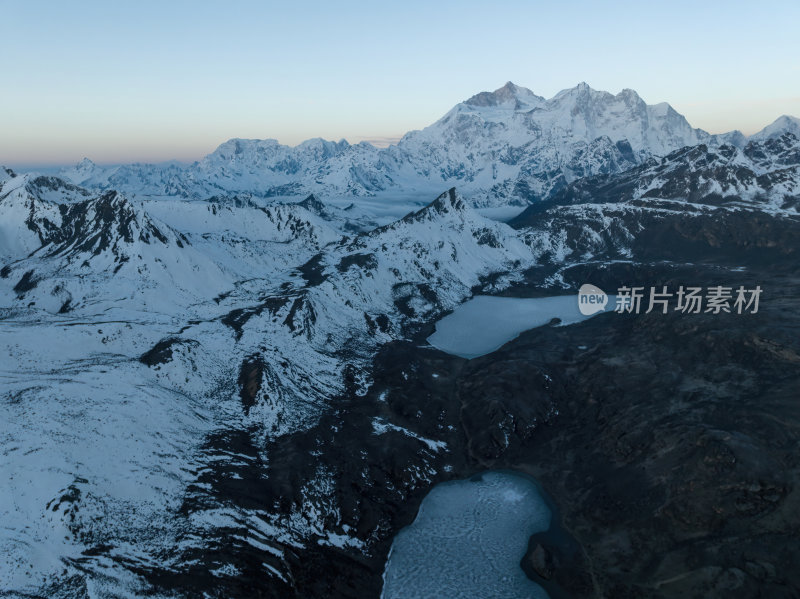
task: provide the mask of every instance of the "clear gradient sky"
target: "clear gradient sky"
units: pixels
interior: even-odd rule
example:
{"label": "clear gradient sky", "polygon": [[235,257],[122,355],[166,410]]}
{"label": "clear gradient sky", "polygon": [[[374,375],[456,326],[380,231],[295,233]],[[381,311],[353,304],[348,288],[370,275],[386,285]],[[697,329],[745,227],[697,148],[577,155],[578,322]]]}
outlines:
{"label": "clear gradient sky", "polygon": [[74,163],[86,155],[99,163],[198,159],[230,137],[273,138],[292,145],[310,137],[360,139],[391,138],[434,122],[455,104],[480,91],[494,89],[511,80],[547,98],[581,81],[614,93],[629,86],[650,103],[668,101],[694,125],[716,133],[736,128],[752,134],[782,114],[800,115],[800,8],[798,0],[722,1],[492,1],[425,2],[193,0],[84,1],[0,0],[0,163],[12,166]]}

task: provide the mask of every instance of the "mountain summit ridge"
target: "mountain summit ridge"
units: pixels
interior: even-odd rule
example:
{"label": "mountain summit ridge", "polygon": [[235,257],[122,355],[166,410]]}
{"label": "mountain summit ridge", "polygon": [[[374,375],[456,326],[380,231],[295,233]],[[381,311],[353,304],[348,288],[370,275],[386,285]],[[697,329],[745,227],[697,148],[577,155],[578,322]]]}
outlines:
{"label": "mountain summit ridge", "polygon": [[[97,189],[118,189],[128,194],[181,196],[199,199],[215,195],[245,193],[260,197],[305,197],[311,193],[329,196],[372,196],[392,192],[431,194],[456,186],[476,205],[523,205],[547,198],[571,182],[586,176],[621,172],[655,156],[664,156],[682,147],[699,144],[744,146],[748,139],[739,131],[715,135],[694,127],[668,103],[647,104],[636,91],[627,87],[616,94],[592,88],[584,81],[547,99],[510,81],[492,92],[483,91],[459,103],[428,127],[406,133],[396,144],[380,149],[368,143],[351,144],[344,139],[337,142],[314,137],[290,148],[273,139],[229,139],[195,164],[127,165],[103,168],[87,160],[61,174],[76,184]],[[782,117],[751,138],[757,140],[779,137],[784,132],[800,133],[800,119]]]}

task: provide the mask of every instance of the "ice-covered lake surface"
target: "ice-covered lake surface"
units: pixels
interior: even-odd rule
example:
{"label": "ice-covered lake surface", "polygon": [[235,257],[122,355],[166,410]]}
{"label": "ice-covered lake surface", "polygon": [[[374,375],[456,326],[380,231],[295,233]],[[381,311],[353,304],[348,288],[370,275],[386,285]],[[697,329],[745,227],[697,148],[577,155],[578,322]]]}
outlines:
{"label": "ice-covered lake surface", "polygon": [[[562,325],[572,324],[590,317],[582,314],[579,309],[577,295],[569,295],[534,298],[518,298],[487,296],[477,296],[457,307],[454,311],[437,322],[435,332],[426,340],[433,346],[448,353],[470,359],[493,352],[525,331],[548,323],[555,318],[560,319]],[[605,311],[613,310],[616,296],[609,296]]]}
{"label": "ice-covered lake surface", "polygon": [[436,597],[485,599],[489,597],[520,598],[548,598],[546,591],[526,577],[520,565],[531,535],[550,528],[551,512],[533,481],[512,473],[490,471],[467,480],[453,481],[436,485],[424,499],[414,523],[399,532],[393,543],[384,574],[383,599],[411,599]]}

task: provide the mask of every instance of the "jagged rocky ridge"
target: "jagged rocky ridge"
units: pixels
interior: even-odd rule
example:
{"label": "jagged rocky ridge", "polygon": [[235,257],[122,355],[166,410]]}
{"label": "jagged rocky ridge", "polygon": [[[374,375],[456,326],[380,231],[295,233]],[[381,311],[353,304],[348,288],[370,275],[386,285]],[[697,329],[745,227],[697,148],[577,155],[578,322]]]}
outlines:
{"label": "jagged rocky ridge", "polygon": [[[776,239],[759,228],[770,224],[760,215],[775,214],[794,221],[797,217],[800,194],[800,140],[790,132],[778,138],[762,142],[751,142],[742,149],[727,145],[711,148],[703,144],[678,150],[661,159],[653,159],[625,173],[587,178],[577,182],[555,195],[550,201],[531,206],[511,221],[514,227],[564,231],[571,247],[589,257],[600,253],[608,257],[629,258],[635,254],[643,258],[690,260],[698,245],[707,243],[722,247],[732,242],[741,251],[761,246],[792,247],[787,236],[791,235],[791,228],[775,232]],[[730,253],[735,249],[727,245],[725,252]],[[643,231],[649,232],[645,238],[639,234]]]}

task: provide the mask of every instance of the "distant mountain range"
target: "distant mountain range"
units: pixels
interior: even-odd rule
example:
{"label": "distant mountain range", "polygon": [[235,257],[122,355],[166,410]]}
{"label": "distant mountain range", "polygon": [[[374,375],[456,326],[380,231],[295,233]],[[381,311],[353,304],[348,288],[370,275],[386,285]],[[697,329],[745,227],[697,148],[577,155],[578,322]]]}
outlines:
{"label": "distant mountain range", "polygon": [[[77,185],[145,195],[168,195],[199,199],[218,194],[244,193],[259,197],[297,197],[313,193],[331,197],[411,193],[435,194],[456,185],[474,205],[494,206],[510,204],[522,205],[544,199],[581,177],[622,172],[654,156],[662,156],[682,147],[699,144],[744,146],[748,140],[739,130],[717,136],[693,127],[667,103],[647,105],[636,92],[627,88],[616,95],[591,89],[585,82],[546,99],[510,82],[493,92],[482,92],[457,105],[435,123],[421,130],[408,132],[397,144],[381,149],[364,142],[357,144],[311,139],[291,148],[272,140],[230,139],[197,163],[186,165],[171,163],[164,165],[136,164],[102,168],[87,159],[60,174]],[[777,137],[786,132],[800,133],[800,119],[783,116],[751,138],[756,141]]]}

